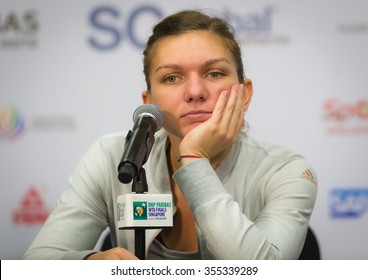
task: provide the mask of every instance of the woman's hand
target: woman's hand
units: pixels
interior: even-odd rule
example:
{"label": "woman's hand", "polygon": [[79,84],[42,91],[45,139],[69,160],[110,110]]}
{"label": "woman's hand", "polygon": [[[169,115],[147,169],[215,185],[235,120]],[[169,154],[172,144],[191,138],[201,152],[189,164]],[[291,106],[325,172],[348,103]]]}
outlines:
{"label": "woman's hand", "polygon": [[[220,95],[210,118],[210,119],[191,130],[183,139],[180,144],[179,149],[181,155],[188,154],[192,154],[207,158],[210,160],[215,160],[231,147],[244,123],[244,113],[245,109],[244,100],[244,87],[241,83],[236,85],[233,85],[230,92],[225,90]],[[183,159],[181,164],[184,164],[192,159]]]}
{"label": "woman's hand", "polygon": [[89,255],[84,259],[89,260],[138,260],[138,258],[133,254],[129,251],[123,248],[117,247],[105,251],[99,252],[97,252]]}

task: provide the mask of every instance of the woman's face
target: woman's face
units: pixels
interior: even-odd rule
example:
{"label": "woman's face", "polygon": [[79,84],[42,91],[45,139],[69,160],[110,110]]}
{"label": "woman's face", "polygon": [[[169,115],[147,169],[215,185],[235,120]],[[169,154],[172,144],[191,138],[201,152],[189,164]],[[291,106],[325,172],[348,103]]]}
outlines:
{"label": "woman's face", "polygon": [[210,118],[219,95],[224,90],[230,90],[231,86],[239,83],[235,63],[229,51],[217,37],[209,32],[205,31],[194,31],[184,34],[165,38],[160,41],[156,47],[155,54],[152,60],[150,73],[151,91],[142,93],[144,103],[151,103],[159,107],[162,111],[164,115],[164,127],[169,133],[182,138],[192,129]]}

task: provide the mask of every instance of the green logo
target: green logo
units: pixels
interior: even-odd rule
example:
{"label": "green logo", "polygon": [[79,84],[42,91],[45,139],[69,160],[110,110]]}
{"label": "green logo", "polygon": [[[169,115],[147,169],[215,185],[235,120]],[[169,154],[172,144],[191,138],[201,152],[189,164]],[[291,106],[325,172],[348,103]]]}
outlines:
{"label": "green logo", "polygon": [[147,220],[147,202],[133,202],[134,216],[134,220]]}
{"label": "green logo", "polygon": [[125,202],[123,203],[117,203],[117,207],[118,213],[117,212],[118,221],[120,221],[124,220],[125,216]]}

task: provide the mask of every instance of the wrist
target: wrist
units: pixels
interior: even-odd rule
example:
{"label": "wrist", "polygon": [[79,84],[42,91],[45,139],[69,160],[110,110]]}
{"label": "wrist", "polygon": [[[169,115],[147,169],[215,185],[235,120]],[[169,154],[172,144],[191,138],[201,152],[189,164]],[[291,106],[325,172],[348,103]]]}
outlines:
{"label": "wrist", "polygon": [[179,164],[184,165],[198,159],[202,158],[201,156],[193,154],[182,154],[178,156],[177,155],[176,160]]}
{"label": "wrist", "polygon": [[197,159],[202,157],[194,154],[182,154],[184,155],[180,155],[176,157],[177,162],[179,162],[179,164],[182,160],[183,159]]}

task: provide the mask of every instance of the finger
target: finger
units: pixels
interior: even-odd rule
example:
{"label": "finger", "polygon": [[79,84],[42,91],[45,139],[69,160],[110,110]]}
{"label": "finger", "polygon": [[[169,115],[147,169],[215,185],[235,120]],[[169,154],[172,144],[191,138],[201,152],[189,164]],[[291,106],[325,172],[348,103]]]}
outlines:
{"label": "finger", "polygon": [[234,114],[238,114],[238,109],[239,111],[238,105],[237,105],[239,101],[238,102],[239,95],[238,93],[240,85],[233,85],[231,89],[230,94],[228,100],[224,109],[223,115],[220,124],[220,128],[222,131],[227,133],[232,122],[233,122]]}
{"label": "finger", "polygon": [[229,93],[228,90],[225,90],[221,92],[213,110],[211,118],[211,122],[212,121],[216,123],[219,123],[221,120],[222,119],[226,104],[229,97]]}
{"label": "finger", "polygon": [[241,128],[244,122],[244,107],[243,105],[244,87],[241,83],[238,88],[237,90],[236,101],[234,108],[234,110],[230,120],[229,119],[228,131],[229,135],[237,135]]}

